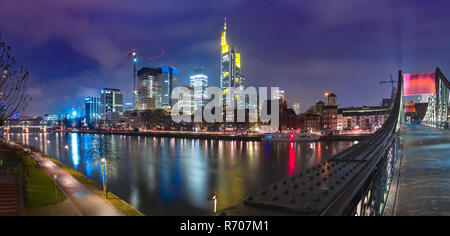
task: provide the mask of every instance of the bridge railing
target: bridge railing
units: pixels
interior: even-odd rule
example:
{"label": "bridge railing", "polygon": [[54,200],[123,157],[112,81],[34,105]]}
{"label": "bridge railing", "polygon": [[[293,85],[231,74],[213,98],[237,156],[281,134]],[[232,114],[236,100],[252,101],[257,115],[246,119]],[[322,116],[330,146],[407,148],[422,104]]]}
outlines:
{"label": "bridge railing", "polygon": [[448,80],[443,74],[439,68],[436,68],[435,73],[435,93],[430,96],[426,113],[424,118],[422,124],[438,128],[448,129],[450,120],[449,105],[448,103],[449,99],[449,95],[450,83]]}
{"label": "bridge railing", "polygon": [[399,143],[400,139],[399,132],[401,123],[403,119],[403,104],[402,100],[403,82],[403,76],[400,70],[398,78],[398,87],[394,105],[390,115],[381,128],[376,132],[359,143],[329,159],[324,162],[272,185],[266,187],[245,197],[242,204],[221,211],[218,215],[381,215],[385,207],[388,193],[390,188],[394,164],[399,154]]}

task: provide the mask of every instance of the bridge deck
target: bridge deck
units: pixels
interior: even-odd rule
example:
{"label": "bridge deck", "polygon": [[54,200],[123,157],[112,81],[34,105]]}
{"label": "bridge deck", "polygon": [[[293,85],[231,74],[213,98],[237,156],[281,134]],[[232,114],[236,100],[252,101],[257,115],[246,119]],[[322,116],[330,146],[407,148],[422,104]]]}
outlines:
{"label": "bridge deck", "polygon": [[450,215],[450,131],[432,128],[420,125],[410,125],[405,128],[403,143],[403,157],[401,165],[399,181],[399,186],[394,215]]}

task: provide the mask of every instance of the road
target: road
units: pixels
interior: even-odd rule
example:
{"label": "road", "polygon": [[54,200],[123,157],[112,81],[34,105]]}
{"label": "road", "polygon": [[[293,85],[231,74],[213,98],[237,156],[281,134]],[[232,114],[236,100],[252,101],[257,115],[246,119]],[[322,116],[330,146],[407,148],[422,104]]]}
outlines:
{"label": "road", "polygon": [[400,172],[398,193],[394,213],[394,215],[408,216],[423,215],[450,215],[450,131],[437,129],[419,125],[410,125],[405,128],[403,143],[403,157]]}

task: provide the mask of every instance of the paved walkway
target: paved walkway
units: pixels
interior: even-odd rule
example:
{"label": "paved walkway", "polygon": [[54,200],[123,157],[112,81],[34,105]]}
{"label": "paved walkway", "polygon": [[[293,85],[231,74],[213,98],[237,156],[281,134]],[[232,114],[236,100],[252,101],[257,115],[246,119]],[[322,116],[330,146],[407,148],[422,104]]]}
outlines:
{"label": "paved walkway", "polygon": [[450,131],[437,129],[419,125],[410,125],[405,128],[403,143],[403,157],[400,170],[399,185],[394,215],[400,215],[404,216],[413,215],[450,215]]}
{"label": "paved walkway", "polygon": [[[96,193],[89,189],[76,179],[70,174],[66,171],[46,158],[37,153],[32,153],[31,155],[41,166],[43,170],[44,170],[51,176],[57,175],[57,179],[56,181],[59,187],[64,193],[74,204],[78,209],[84,216],[122,216],[123,214],[111,205],[104,199]],[[15,146],[21,148],[16,144],[12,144]]]}

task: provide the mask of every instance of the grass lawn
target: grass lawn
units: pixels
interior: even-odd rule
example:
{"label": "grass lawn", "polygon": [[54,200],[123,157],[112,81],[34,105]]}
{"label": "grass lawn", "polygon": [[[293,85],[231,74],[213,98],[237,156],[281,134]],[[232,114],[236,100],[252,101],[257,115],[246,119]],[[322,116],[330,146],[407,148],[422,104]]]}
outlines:
{"label": "grass lawn", "polygon": [[24,153],[23,158],[24,158],[25,178],[25,184],[24,203],[26,208],[31,208],[36,207],[47,206],[57,204],[61,202],[66,199],[65,195],[56,187],[54,181],[45,171],[41,169],[36,166],[36,162],[29,156]]}
{"label": "grass lawn", "polygon": [[[129,204],[113,194],[114,193],[108,192],[108,199],[106,199],[108,202],[120,211],[126,216],[145,216],[145,215],[130,205]],[[105,197],[105,195],[103,191],[99,190],[98,189],[97,194],[100,194],[104,199]]]}
{"label": "grass lawn", "polygon": [[65,196],[57,187],[55,191],[55,185],[53,179],[43,170],[37,167],[36,162],[26,153],[19,149],[14,148],[0,142],[0,154],[1,172],[6,173],[17,173],[20,163],[23,162],[23,171],[25,188],[24,191],[24,203],[26,210],[35,207],[41,207],[58,204],[67,198]]}
{"label": "grass lawn", "polygon": [[[65,170],[69,173],[75,178],[82,183],[89,187],[104,198],[106,197],[102,190],[101,186],[100,186],[92,180],[88,178],[79,172],[69,167],[63,163],[39,151],[34,148],[31,149],[36,152],[47,158]],[[145,215],[121,199],[110,192],[109,191],[107,201],[116,208],[120,211],[126,216],[145,216]]]}

